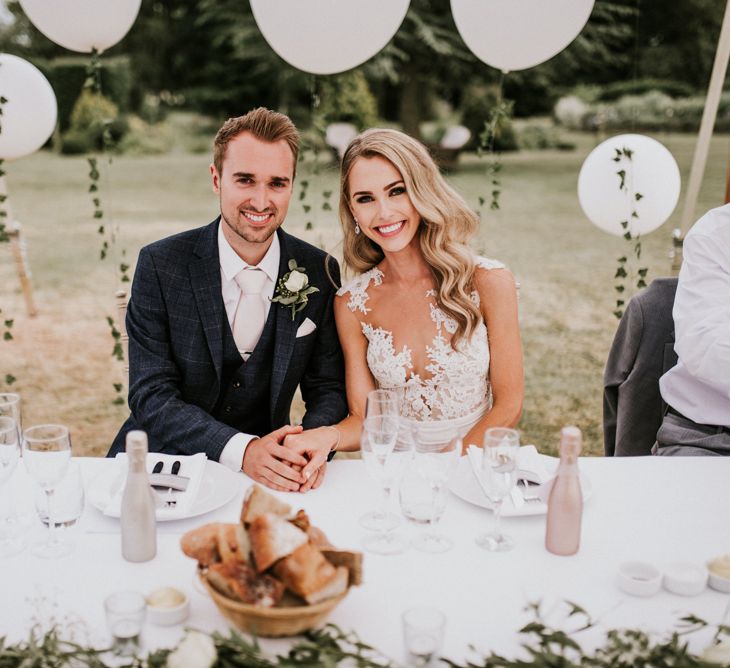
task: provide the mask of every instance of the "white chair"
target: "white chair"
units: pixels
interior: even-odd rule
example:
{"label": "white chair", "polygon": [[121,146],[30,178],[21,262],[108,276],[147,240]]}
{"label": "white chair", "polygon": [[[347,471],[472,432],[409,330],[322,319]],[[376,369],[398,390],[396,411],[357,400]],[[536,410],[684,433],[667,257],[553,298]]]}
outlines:
{"label": "white chair", "polygon": [[471,136],[471,133],[469,129],[462,125],[449,126],[439,144],[441,148],[458,150],[464,147],[468,142]]}
{"label": "white chair", "polygon": [[353,124],[349,123],[337,122],[328,125],[325,132],[325,143],[329,146],[336,152],[338,158],[341,160],[349,143],[356,137],[358,133],[357,129]]}

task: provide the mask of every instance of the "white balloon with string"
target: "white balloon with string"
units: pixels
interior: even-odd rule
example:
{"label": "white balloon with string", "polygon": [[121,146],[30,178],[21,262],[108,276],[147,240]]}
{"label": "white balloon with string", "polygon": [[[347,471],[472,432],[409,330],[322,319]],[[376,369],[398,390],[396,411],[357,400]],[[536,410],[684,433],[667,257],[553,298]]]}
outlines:
{"label": "white balloon with string", "polygon": [[[621,221],[629,221],[628,230],[634,236],[648,234],[662,225],[671,215],[677,204],[681,187],[681,178],[676,160],[665,146],[651,137],[637,134],[622,134],[610,138],[601,143],[588,155],[581,168],[578,179],[578,196],[582,209],[590,221],[604,231],[622,237],[626,231],[621,225]],[[625,148],[631,152],[631,159],[623,158],[616,162],[617,151],[623,155]],[[624,171],[626,188],[620,189],[621,180],[620,171]],[[631,217],[632,211],[636,211],[637,217]]]}
{"label": "white balloon with string", "polygon": [[20,4],[30,20],[37,29],[52,41],[70,50],[89,54],[94,48],[100,53],[118,42],[125,36],[133,24],[139,12],[141,0],[20,0]]}
{"label": "white balloon with string", "polygon": [[271,48],[288,63],[299,70],[318,75],[331,75],[352,69],[368,60],[386,46],[396,33],[406,15],[411,0],[293,0],[250,0],[250,5],[258,27]]}
{"label": "white balloon with string", "polygon": [[50,84],[43,74],[31,63],[16,56],[3,53],[0,57],[0,96],[7,99],[2,108],[0,139],[0,159],[13,159],[23,157],[36,151],[44,145],[54,131],[57,117],[57,103],[55,94]]}
{"label": "white balloon with string", "polygon": [[506,72],[530,68],[548,60],[564,49],[579,35],[590,16],[595,0],[451,0],[451,9],[456,26],[464,41],[472,52],[486,64]]}

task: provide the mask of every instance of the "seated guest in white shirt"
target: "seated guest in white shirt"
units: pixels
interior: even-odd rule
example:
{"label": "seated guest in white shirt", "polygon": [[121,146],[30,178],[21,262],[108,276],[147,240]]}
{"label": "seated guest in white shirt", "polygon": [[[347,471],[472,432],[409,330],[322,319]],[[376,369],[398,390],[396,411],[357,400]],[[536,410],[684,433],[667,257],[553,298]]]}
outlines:
{"label": "seated guest in white shirt", "polygon": [[684,256],[673,311],[678,364],[660,378],[661,395],[669,407],[658,433],[654,453],[660,455],[730,455],[730,204],[710,211],[693,226],[684,241]]}

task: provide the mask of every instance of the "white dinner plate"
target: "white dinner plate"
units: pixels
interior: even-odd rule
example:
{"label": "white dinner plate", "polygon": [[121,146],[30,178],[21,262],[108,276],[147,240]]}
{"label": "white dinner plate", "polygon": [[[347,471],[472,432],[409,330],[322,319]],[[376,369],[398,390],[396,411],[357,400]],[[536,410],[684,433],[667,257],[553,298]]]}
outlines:
{"label": "white dinner plate", "polygon": [[[232,500],[240,489],[243,482],[241,478],[229,469],[215,461],[206,460],[198,495],[188,512],[179,515],[157,517],[157,521],[174,521],[198,516],[216,510]],[[88,490],[88,501],[95,507],[103,513],[110,499],[111,491],[115,485],[122,482],[114,480],[118,474],[118,467],[110,467],[95,479]],[[115,514],[109,517],[119,517]]]}
{"label": "white dinner plate", "polygon": [[[449,480],[449,488],[456,496],[469,503],[491,510],[493,509],[492,503],[487,499],[477,481],[473,472],[468,458],[465,456],[460,458],[457,466]],[[516,507],[508,496],[503,503],[502,516],[509,517],[544,515],[547,511],[547,505],[542,501],[526,501],[520,508]],[[587,475],[581,471],[580,475],[581,485],[584,501],[592,495],[592,485]],[[530,485],[527,491],[529,495],[540,495],[544,497],[545,488],[552,484],[552,479],[543,485]],[[550,462],[549,467],[554,468],[556,459],[546,457]]]}

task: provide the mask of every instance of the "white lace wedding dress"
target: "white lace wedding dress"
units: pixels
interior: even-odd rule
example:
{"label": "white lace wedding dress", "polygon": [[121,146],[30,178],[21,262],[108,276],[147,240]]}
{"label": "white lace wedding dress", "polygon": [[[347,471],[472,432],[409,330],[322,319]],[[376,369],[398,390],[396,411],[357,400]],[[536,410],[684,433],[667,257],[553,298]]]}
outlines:
{"label": "white lace wedding dress", "polygon": [[[420,436],[435,441],[451,438],[458,432],[463,436],[490,409],[492,400],[489,378],[490,356],[486,324],[481,320],[470,339],[461,341],[454,350],[451,344],[451,335],[456,331],[456,323],[437,306],[433,289],[424,293],[423,308],[428,309],[431,321],[435,327],[435,335],[424,351],[417,351],[409,341],[409,334],[416,328],[414,323],[394,322],[389,330],[377,324],[376,314],[368,304],[370,300],[369,290],[383,283],[384,273],[376,267],[350,281],[338,291],[337,295],[348,298],[347,307],[359,317],[363,333],[368,340],[367,355],[368,366],[379,388],[396,391],[402,399],[402,415],[405,420],[418,422]],[[503,264],[495,260],[477,257],[476,266],[486,269],[504,268]],[[402,343],[396,351],[393,329],[401,324],[398,339]],[[420,371],[414,367],[414,351],[417,359],[423,360],[423,367]],[[475,290],[471,295],[473,302],[479,304],[479,294]]]}

